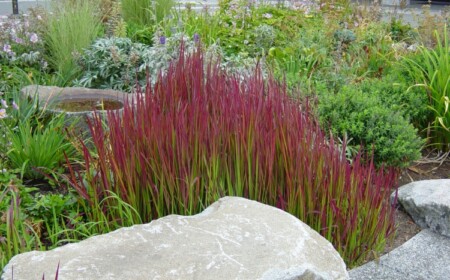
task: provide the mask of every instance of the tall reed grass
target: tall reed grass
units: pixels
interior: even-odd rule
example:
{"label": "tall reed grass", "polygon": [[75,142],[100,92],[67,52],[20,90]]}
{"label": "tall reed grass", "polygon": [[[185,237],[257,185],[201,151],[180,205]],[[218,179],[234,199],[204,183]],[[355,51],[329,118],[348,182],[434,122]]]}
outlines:
{"label": "tall reed grass", "polygon": [[170,10],[174,7],[176,2],[173,0],[121,0],[122,14],[125,22],[142,26],[149,26],[157,24],[163,20],[165,16],[169,14]]}
{"label": "tall reed grass", "polygon": [[183,55],[153,87],[149,85],[138,93],[135,100],[128,103],[121,114],[113,113],[108,114],[108,129],[98,118],[89,125],[93,138],[94,152],[84,147],[85,174],[71,170],[70,183],[93,209],[89,219],[93,220],[97,217],[107,217],[110,222],[116,224],[122,220],[116,199],[108,201],[111,192],[136,210],[144,223],[169,214],[196,214],[222,196],[240,196],[278,207],[298,217],[332,242],[349,266],[360,263],[373,251],[380,251],[394,230],[393,211],[389,198],[397,174],[392,170],[376,170],[371,162],[366,165],[357,157],[351,166],[342,151],[320,129],[307,106],[289,97],[285,86],[278,84],[272,79],[265,81],[259,71],[242,82],[240,78],[226,75],[217,64],[204,68],[203,54],[197,53],[187,58]]}
{"label": "tall reed grass", "polygon": [[60,85],[66,84],[76,77],[79,71],[78,67],[75,60],[75,56],[82,51],[83,48],[87,48],[101,33],[102,29],[101,20],[101,16],[99,10],[98,2],[94,0],[79,0],[75,1],[67,0],[62,0],[58,1],[54,0],[52,3],[52,14],[48,16],[46,24],[45,37],[46,46],[48,53],[48,61],[59,76]]}
{"label": "tall reed grass", "polygon": [[431,113],[430,126],[429,125],[430,137],[430,141],[432,146],[444,151],[450,150],[450,47],[447,29],[444,28],[443,37],[440,36],[438,31],[434,32],[437,43],[433,50],[423,45],[419,49],[419,60],[404,58],[403,63],[417,83],[414,87],[421,87],[425,88],[428,94],[428,107]]}

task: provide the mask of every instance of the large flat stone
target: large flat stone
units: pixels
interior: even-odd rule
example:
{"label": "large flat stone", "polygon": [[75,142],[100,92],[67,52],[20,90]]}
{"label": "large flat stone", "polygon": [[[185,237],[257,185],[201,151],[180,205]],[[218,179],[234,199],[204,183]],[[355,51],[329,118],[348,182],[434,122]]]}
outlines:
{"label": "large flat stone", "polygon": [[120,229],[108,234],[93,237],[75,244],[66,245],[47,252],[29,252],[14,257],[5,268],[2,279],[10,279],[14,269],[14,279],[41,279],[44,272],[47,279],[53,279],[59,262],[59,279],[231,279],[349,279],[344,262],[331,244],[308,226],[288,213],[257,202],[235,197],[226,197],[213,204],[200,214],[190,217],[173,215],[167,216],[147,224]]}
{"label": "large flat stone", "polygon": [[438,180],[429,180],[412,182],[398,189],[398,201],[411,216],[417,224],[423,228],[428,228],[440,234],[450,237],[450,179],[442,179]]}
{"label": "large flat stone", "polygon": [[425,280],[429,279],[438,280],[443,280],[450,279],[450,238],[437,234],[427,229],[422,231],[401,246],[380,258],[379,261],[373,261],[350,271],[349,270],[350,279],[359,280],[416,280]]}

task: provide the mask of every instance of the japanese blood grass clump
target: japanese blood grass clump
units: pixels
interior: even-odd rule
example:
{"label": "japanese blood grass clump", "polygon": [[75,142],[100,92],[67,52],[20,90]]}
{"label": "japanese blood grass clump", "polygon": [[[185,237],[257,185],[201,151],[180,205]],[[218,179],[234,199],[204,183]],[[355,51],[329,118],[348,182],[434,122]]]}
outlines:
{"label": "japanese blood grass clump", "polygon": [[136,99],[125,106],[122,114],[109,113],[107,130],[98,118],[90,124],[95,152],[85,148],[84,158],[87,174],[73,172],[69,182],[93,208],[92,219],[98,216],[107,217],[112,224],[122,220],[116,200],[109,202],[105,198],[112,192],[136,210],[144,223],[169,214],[196,214],[219,198],[225,196],[240,196],[278,207],[296,216],[332,242],[349,266],[358,264],[374,251],[379,253],[394,230],[393,209],[388,199],[395,180],[395,172],[387,170],[376,170],[372,164],[364,166],[357,157],[351,166],[337,147],[321,130],[307,107],[289,98],[285,88],[272,80],[264,81],[259,72],[241,82],[239,78],[225,75],[216,64],[204,69],[202,55],[197,53],[185,59],[183,55],[153,87],[147,86],[145,92],[138,93]]}

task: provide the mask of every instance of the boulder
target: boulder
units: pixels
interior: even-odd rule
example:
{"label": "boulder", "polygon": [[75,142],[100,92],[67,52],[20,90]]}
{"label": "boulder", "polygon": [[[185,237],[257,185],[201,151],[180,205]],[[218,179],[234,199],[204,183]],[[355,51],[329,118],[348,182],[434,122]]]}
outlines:
{"label": "boulder", "polygon": [[399,188],[398,193],[398,201],[411,216],[417,224],[423,228],[429,228],[435,232],[445,236],[450,237],[450,179],[441,179],[437,180],[426,180],[413,182]]}
{"label": "boulder", "polygon": [[250,279],[348,279],[346,267],[341,257],[329,242],[308,226],[293,216],[279,209],[246,199],[235,197],[224,197],[197,215],[191,216],[170,215],[146,224],[123,228],[107,234],[92,237],[78,243],[70,244],[45,252],[34,251],[14,256],[4,269],[3,279],[21,279],[41,279],[44,273],[47,279],[53,279],[59,263],[59,279]]}

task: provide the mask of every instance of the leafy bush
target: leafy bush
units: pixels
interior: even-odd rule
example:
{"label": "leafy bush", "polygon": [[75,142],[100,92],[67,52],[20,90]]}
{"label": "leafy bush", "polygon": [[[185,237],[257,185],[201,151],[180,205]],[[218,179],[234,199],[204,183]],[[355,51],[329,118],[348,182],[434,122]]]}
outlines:
{"label": "leafy bush", "polygon": [[[307,28],[298,34],[298,38],[292,41],[289,45],[284,48],[275,47],[270,49],[268,55],[267,60],[276,76],[286,78],[286,81],[289,86],[303,86],[309,82],[307,80],[312,79],[313,75],[331,65],[331,51],[332,39],[324,32],[324,26],[320,23],[314,23],[314,28]],[[311,91],[304,88],[303,92],[308,93]]]}
{"label": "leafy bush", "polygon": [[103,38],[97,39],[91,47],[85,49],[78,63],[83,70],[83,75],[74,83],[80,86],[98,88],[109,88],[131,92],[137,82],[143,86],[146,83],[147,73],[153,84],[161,71],[165,71],[168,67],[170,62],[178,57],[180,46],[182,42],[188,53],[195,48],[195,43],[189,38],[180,34],[176,34],[167,38],[163,36],[154,38],[155,44],[151,47],[138,43],[133,43],[129,38]]}
{"label": "leafy bush", "polygon": [[320,94],[318,110],[322,127],[329,127],[335,136],[341,138],[350,137],[355,145],[362,144],[365,150],[365,153],[369,155],[373,153],[374,161],[379,165],[384,164],[388,166],[404,167],[408,166],[411,162],[420,158],[420,152],[423,142],[417,135],[417,131],[414,128],[402,115],[402,111],[394,111],[395,106],[391,107],[381,102],[379,97],[368,92],[363,91],[354,86],[344,86],[338,94]]}
{"label": "leafy bush", "polygon": [[361,83],[356,85],[363,93],[376,97],[382,105],[394,112],[399,112],[406,120],[416,124],[420,124],[427,120],[428,111],[427,106],[427,98],[424,90],[420,88],[409,88],[407,80],[399,75],[399,73],[391,73],[381,79],[364,79]]}
{"label": "leafy bush", "polygon": [[121,223],[140,222],[123,216],[116,199],[110,199],[111,193],[133,208],[144,222],[172,213],[185,214],[196,214],[223,195],[242,196],[284,209],[304,221],[331,241],[350,266],[360,263],[373,250],[380,251],[393,230],[393,209],[388,199],[394,185],[395,172],[383,170],[376,171],[373,165],[364,166],[357,157],[351,166],[339,148],[325,136],[307,108],[287,95],[286,88],[270,79],[265,82],[258,71],[240,83],[239,78],[226,75],[216,63],[205,68],[200,52],[187,58],[182,54],[154,86],[148,85],[145,92],[139,92],[135,100],[125,106],[122,114],[108,114],[108,129],[97,119],[90,124],[95,149],[92,153],[85,146],[84,158],[86,173],[71,171],[70,183],[93,209],[86,214],[91,221],[107,218],[112,230]]}
{"label": "leafy bush", "polygon": [[392,39],[397,42],[401,41],[412,42],[415,40],[418,35],[413,29],[411,25],[406,23],[402,22],[402,20],[392,17],[391,21],[390,22],[390,26],[389,26]]}
{"label": "leafy bush", "polygon": [[[256,6],[246,1],[222,1],[216,15],[220,19],[218,28],[214,33],[216,42],[219,42],[226,55],[231,55],[241,53],[248,53],[254,56],[261,56],[261,46],[266,52],[269,47],[285,47],[292,39],[297,37],[302,31],[305,19],[305,14],[290,8],[263,4]],[[266,33],[267,37],[261,38],[260,30]],[[204,41],[208,41],[207,37]]]}

